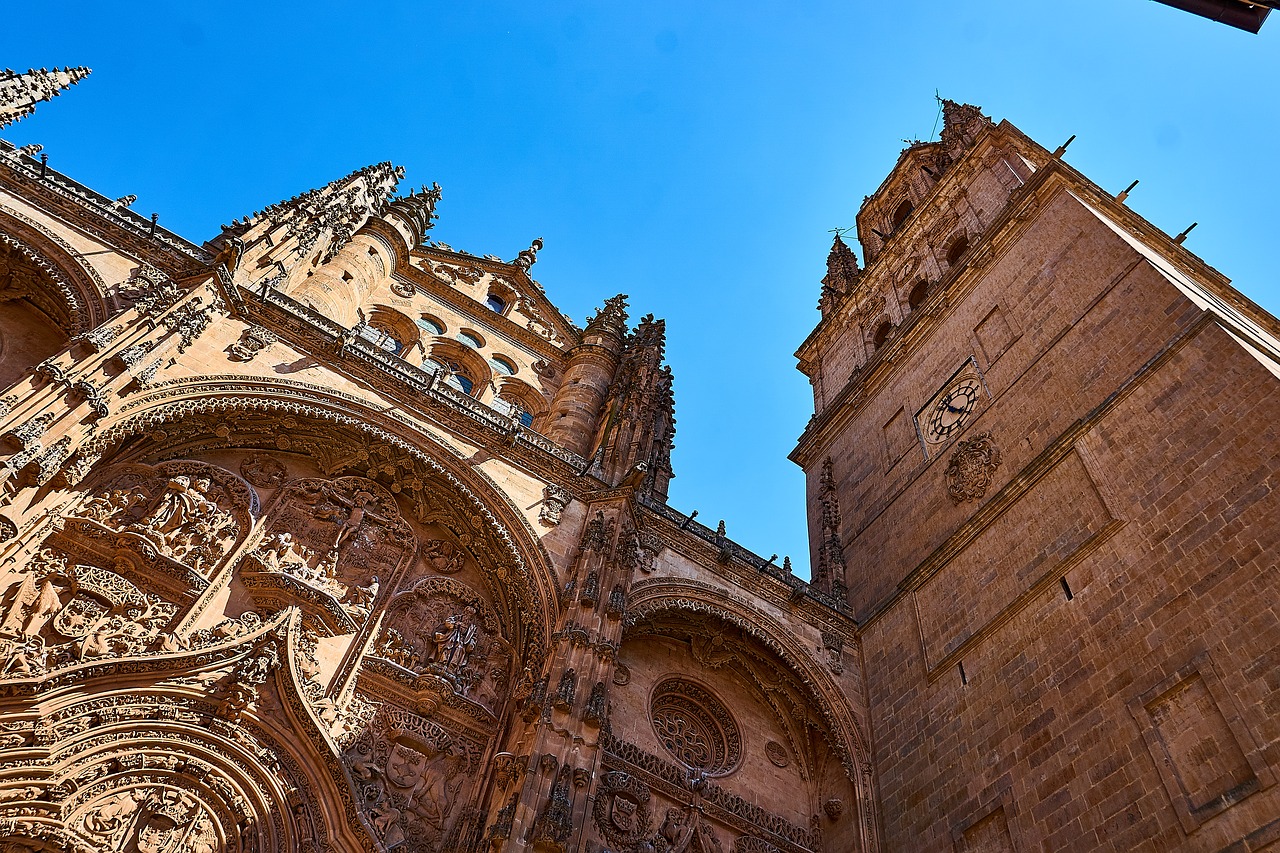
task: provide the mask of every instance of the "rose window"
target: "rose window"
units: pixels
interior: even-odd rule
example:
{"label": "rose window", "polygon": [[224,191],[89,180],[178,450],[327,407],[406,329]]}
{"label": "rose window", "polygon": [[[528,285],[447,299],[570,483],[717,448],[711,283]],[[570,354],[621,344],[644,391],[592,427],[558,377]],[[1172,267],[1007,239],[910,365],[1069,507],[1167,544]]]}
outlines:
{"label": "rose window", "polygon": [[655,688],[650,704],[650,717],[657,738],[671,755],[683,764],[711,775],[724,775],[738,766],[741,755],[741,739],[739,731],[726,706],[717,698],[695,683],[679,678],[669,678]]}

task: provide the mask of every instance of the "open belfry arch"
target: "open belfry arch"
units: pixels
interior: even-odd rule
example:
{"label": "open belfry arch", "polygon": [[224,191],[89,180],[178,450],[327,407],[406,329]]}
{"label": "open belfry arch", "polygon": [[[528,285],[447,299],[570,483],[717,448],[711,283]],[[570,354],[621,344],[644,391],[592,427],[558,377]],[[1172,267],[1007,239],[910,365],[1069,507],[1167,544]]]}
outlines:
{"label": "open belfry arch", "polygon": [[[561,314],[533,274],[543,240],[505,256],[470,254],[429,238],[443,194],[436,184],[404,192],[400,167],[377,163],[239,219],[199,246],[53,170],[37,148],[0,143],[0,851],[7,853],[332,851],[610,853],[829,853],[913,850],[1260,850],[1277,841],[1276,516],[1278,325],[1213,270],[1008,123],[948,100],[940,140],[913,143],[857,215],[858,253],[837,231],[822,282],[819,325],[798,352],[815,394],[815,414],[792,457],[808,475],[812,584],[667,505],[676,417],[664,322],[613,295],[580,327]],[[88,73],[57,69],[0,74],[0,128]]]}

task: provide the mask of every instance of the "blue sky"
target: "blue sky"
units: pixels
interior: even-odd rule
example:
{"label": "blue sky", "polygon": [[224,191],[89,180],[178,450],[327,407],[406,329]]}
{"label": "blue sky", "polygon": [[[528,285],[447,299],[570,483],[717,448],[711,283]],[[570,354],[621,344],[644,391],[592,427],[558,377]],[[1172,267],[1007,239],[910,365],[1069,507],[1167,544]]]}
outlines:
{"label": "blue sky", "polygon": [[0,35],[0,63],[15,68],[87,64],[95,74],[4,133],[12,142],[44,144],[52,166],[108,195],[137,194],[136,209],[198,243],[213,236],[223,222],[385,158],[406,166],[411,184],[439,182],[445,190],[435,237],[467,251],[512,257],[539,235],[547,241],[534,271],[552,299],[578,322],[614,292],[630,293],[633,318],[649,311],[666,318],[679,421],[671,504],[713,526],[724,517],[730,536],[764,556],[789,553],[803,576],[809,564],[801,473],[786,459],[812,410],[808,384],[794,368],[793,352],[817,321],[816,302],[833,226],[852,226],[858,206],[890,170],[905,138],[930,138],[937,116],[934,90],[1011,121],[1050,149],[1077,133],[1065,159],[1112,192],[1140,178],[1129,205],[1171,234],[1199,221],[1186,244],[1272,313],[1280,310],[1275,264],[1278,183],[1271,154],[1280,135],[1278,15],[1256,37],[1146,0],[1076,0],[1058,3],[923,0],[913,3],[316,3],[239,5],[63,3],[11,23]]}

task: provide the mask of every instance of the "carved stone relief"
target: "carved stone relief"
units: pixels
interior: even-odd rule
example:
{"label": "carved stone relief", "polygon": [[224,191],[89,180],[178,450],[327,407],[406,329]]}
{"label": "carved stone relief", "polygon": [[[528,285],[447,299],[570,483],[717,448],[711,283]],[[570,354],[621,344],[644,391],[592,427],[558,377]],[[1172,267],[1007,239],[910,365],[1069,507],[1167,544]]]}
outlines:
{"label": "carved stone relief", "polygon": [[953,503],[959,504],[980,499],[985,495],[997,469],[1002,462],[1001,455],[989,432],[984,432],[960,442],[951,456],[945,472],[948,484],[948,493]]}
{"label": "carved stone relief", "polygon": [[388,607],[374,655],[414,675],[430,674],[443,680],[451,690],[495,712],[508,691],[513,652],[502,634],[500,624],[492,609],[474,589],[451,577],[432,576],[422,579],[409,590],[397,594]]}
{"label": "carved stone relief", "polygon": [[454,842],[460,830],[460,818],[468,801],[468,785],[478,769],[481,745],[445,730],[442,726],[403,709],[389,705],[383,706],[344,754],[360,810],[383,849],[417,853],[428,853],[456,849]]}
{"label": "carved stone relief", "polygon": [[108,470],[85,502],[71,512],[63,533],[108,557],[128,551],[133,562],[149,566],[160,562],[168,574],[182,576],[181,566],[207,579],[225,556],[247,532],[258,509],[256,494],[240,478],[222,468],[196,461],[174,461],[155,466],[126,464]]}
{"label": "carved stone relief", "polygon": [[39,677],[52,670],[98,659],[143,653],[159,646],[162,633],[180,609],[153,594],[146,594],[116,573],[95,566],[69,565],[65,556],[46,548],[24,567],[21,573],[12,579],[0,600],[4,607],[0,627],[0,679]]}
{"label": "carved stone relief", "polygon": [[267,518],[257,545],[240,563],[240,578],[259,604],[274,607],[296,602],[336,633],[348,633],[367,618],[386,577],[412,555],[414,536],[400,515],[394,499],[381,485],[361,477],[344,477],[333,480],[311,479],[297,480],[282,491]]}
{"label": "carved stone relief", "polygon": [[632,850],[651,833],[650,794],[648,786],[638,779],[623,771],[611,771],[603,775],[596,796],[593,817],[597,828],[610,844],[622,850]]}

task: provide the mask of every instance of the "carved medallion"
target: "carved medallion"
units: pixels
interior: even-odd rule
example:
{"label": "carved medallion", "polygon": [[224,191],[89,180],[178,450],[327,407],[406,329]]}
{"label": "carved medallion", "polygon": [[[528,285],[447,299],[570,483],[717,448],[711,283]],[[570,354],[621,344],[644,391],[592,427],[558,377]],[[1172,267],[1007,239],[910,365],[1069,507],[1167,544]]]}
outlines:
{"label": "carved medallion", "polygon": [[783,745],[775,741],[770,740],[766,743],[765,750],[766,756],[771,763],[778,767],[783,768],[789,766],[789,760],[787,752]]}
{"label": "carved medallion", "polygon": [[611,771],[603,775],[596,797],[593,815],[597,827],[609,842],[621,849],[629,849],[648,836],[651,824],[651,817],[649,805],[650,793],[648,786],[638,779],[623,771]]}
{"label": "carved medallion", "polygon": [[949,496],[955,504],[977,500],[984,497],[996,470],[1002,462],[1000,451],[995,445],[990,432],[984,432],[960,442],[953,453],[946,469]]}
{"label": "carved medallion", "polygon": [[737,767],[741,758],[741,736],[737,725],[728,709],[720,700],[698,684],[678,677],[663,680],[655,687],[650,703],[651,722],[659,741],[682,764],[711,776],[725,775]]}
{"label": "carved medallion", "polygon": [[427,540],[423,545],[422,552],[424,562],[434,571],[444,574],[451,574],[460,571],[464,566],[465,552],[461,547],[450,541],[441,539]]}

